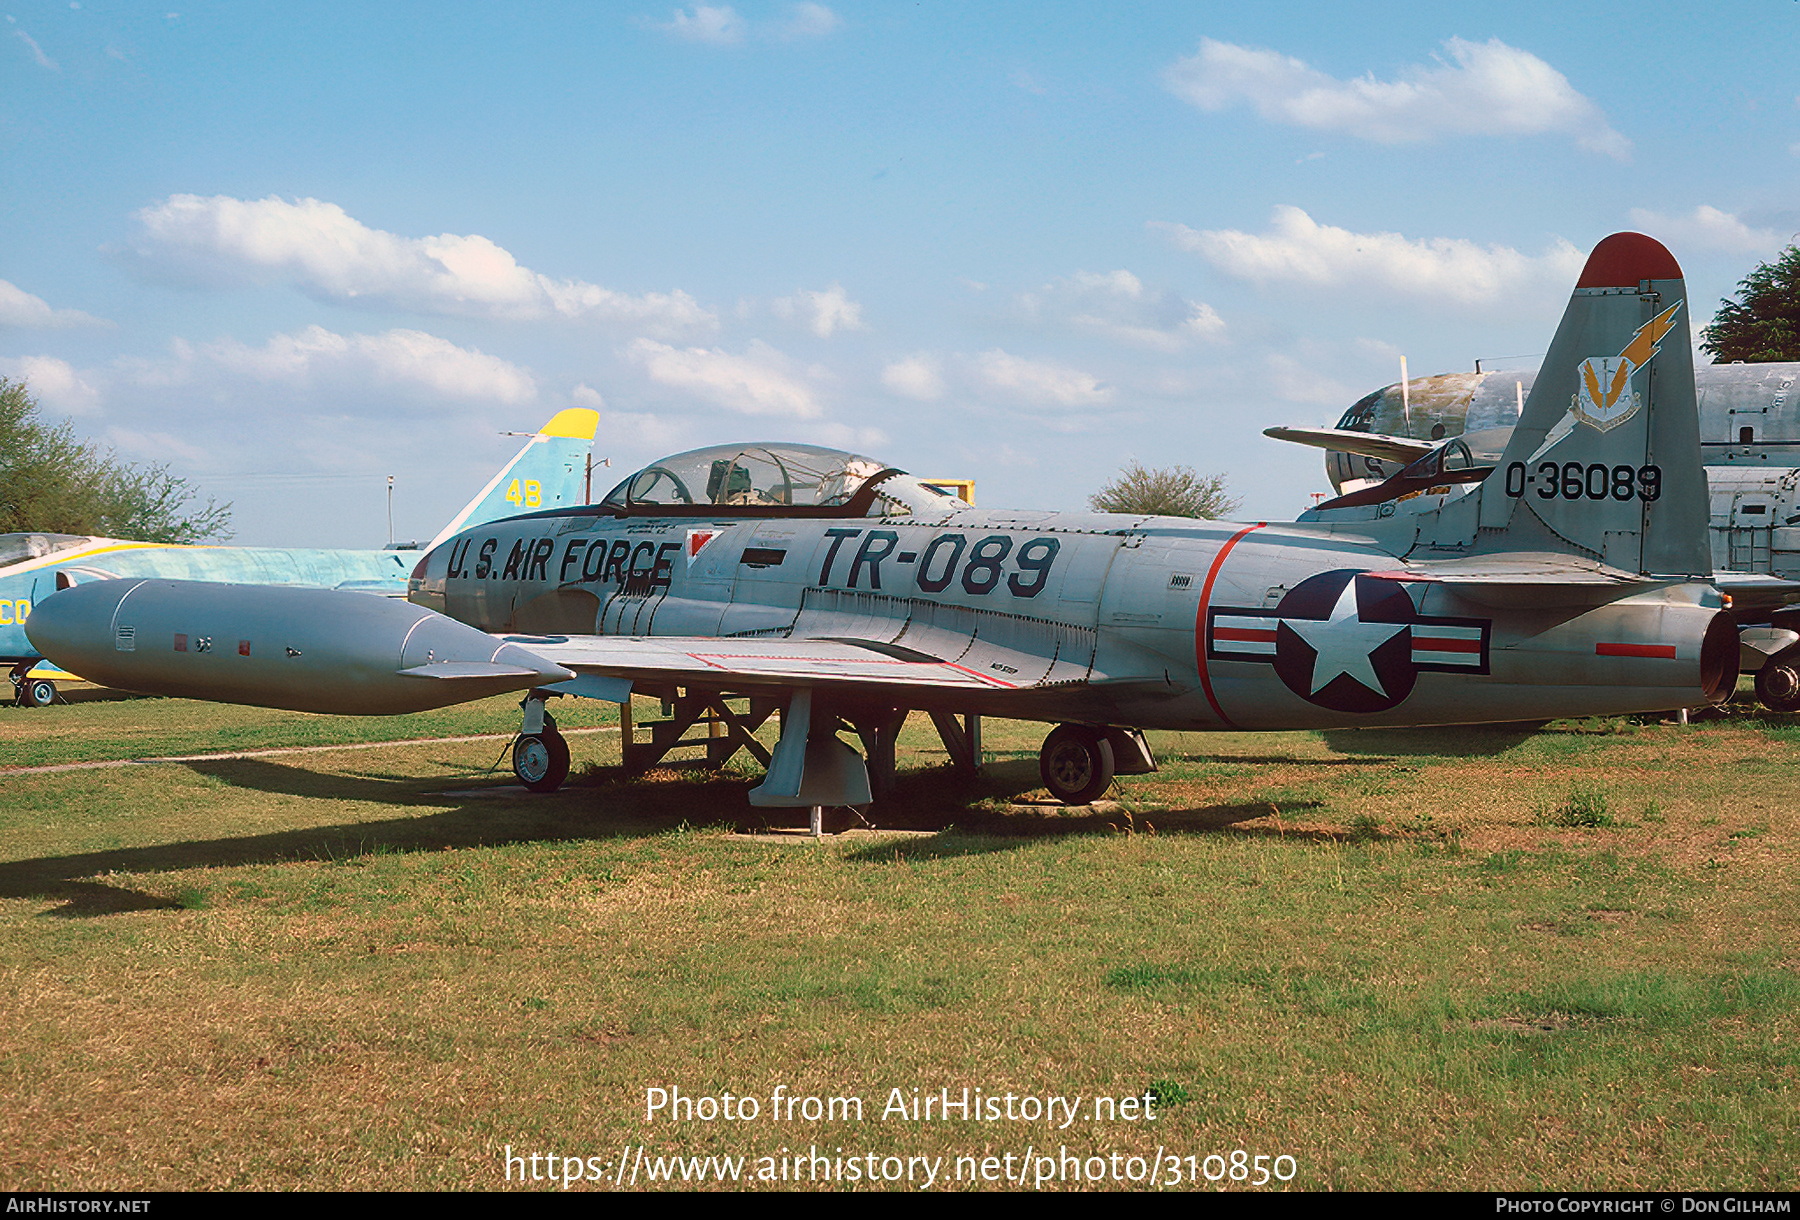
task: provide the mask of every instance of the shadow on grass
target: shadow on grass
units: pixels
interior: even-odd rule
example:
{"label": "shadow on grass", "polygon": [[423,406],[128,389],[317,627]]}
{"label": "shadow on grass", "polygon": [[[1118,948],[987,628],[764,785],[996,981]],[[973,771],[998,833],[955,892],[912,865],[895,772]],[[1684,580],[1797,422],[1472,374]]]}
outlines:
{"label": "shadow on grass", "polygon": [[146,701],[163,698],[163,696],[148,695],[98,686],[82,685],[72,686],[58,679],[57,684],[57,702],[71,704],[91,704],[115,702]]}
{"label": "shadow on grass", "polygon": [[[293,862],[342,863],[371,855],[490,847],[521,842],[581,841],[662,834],[681,825],[736,828],[752,814],[743,795],[750,782],[737,777],[709,775],[674,783],[643,780],[595,788],[571,788],[549,795],[513,794],[506,784],[485,784],[466,773],[429,779],[321,774],[261,760],[225,760],[190,765],[235,787],[306,797],[374,803],[396,811],[392,817],[242,836],[175,842],[0,862],[0,898],[49,898],[63,903],[44,915],[75,918],[180,906],[178,899],[94,879],[111,874],[135,874]],[[461,790],[455,797],[445,794],[446,786]]]}
{"label": "shadow on grass", "polygon": [[[746,794],[760,779],[736,773],[661,769],[634,778],[615,768],[593,771],[555,794],[533,795],[460,764],[435,777],[326,773],[262,759],[224,759],[182,764],[230,787],[310,799],[361,802],[391,811],[392,816],[251,835],[182,841],[0,862],[0,898],[47,898],[60,902],[46,916],[76,918],[183,906],[178,897],[139,889],[106,876],[300,862],[347,863],[371,855],[491,847],[524,842],[573,842],[659,835],[682,826],[745,832],[806,825],[807,809],[752,809]],[[1143,813],[1126,808],[1067,808],[1044,801],[1034,760],[993,761],[973,780],[944,767],[901,773],[895,794],[872,808],[870,820],[877,828],[958,832],[941,840],[900,842],[903,856],[925,858],[1008,850],[1032,839],[1054,836],[1131,834],[1280,833],[1278,826],[1242,827],[1276,812],[1267,802],[1226,803]],[[851,859],[891,859],[896,846],[884,845],[853,853]],[[1302,813],[1316,801],[1282,805],[1281,816]]]}
{"label": "shadow on grass", "polygon": [[1347,758],[1321,758],[1297,754],[1252,754],[1191,752],[1183,754],[1171,754],[1159,756],[1162,762],[1182,762],[1200,765],[1215,764],[1244,765],[1287,765],[1324,768],[1353,766],[1360,767],[1401,762],[1402,758],[1372,756],[1365,754]]}
{"label": "shadow on grass", "polygon": [[1409,757],[1488,757],[1511,750],[1542,731],[1544,722],[1523,722],[1502,724],[1432,728],[1379,728],[1326,730],[1321,735],[1333,751],[1360,757],[1344,760],[1361,763],[1375,761],[1399,761],[1395,758],[1369,759],[1370,754]]}

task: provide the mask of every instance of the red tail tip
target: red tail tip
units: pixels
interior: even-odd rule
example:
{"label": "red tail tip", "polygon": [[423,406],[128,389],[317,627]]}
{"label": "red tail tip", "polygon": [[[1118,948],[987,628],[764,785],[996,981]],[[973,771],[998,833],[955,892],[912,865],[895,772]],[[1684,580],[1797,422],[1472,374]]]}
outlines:
{"label": "red tail tip", "polygon": [[1621,232],[1604,239],[1591,251],[1576,288],[1634,287],[1644,280],[1683,279],[1679,265],[1667,249],[1653,238],[1635,232]]}

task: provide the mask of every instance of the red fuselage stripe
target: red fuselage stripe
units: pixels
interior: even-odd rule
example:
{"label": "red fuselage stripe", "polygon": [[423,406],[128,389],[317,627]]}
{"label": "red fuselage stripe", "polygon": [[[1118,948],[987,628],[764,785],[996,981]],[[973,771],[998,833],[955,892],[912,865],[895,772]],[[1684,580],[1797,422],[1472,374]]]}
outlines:
{"label": "red fuselage stripe", "polygon": [[1274,642],[1278,633],[1272,629],[1244,629],[1217,627],[1213,637],[1218,640],[1244,642]]}
{"label": "red fuselage stripe", "polygon": [[1661,645],[1614,643],[1601,642],[1596,644],[1596,654],[1603,656],[1623,656],[1668,659],[1677,659],[1677,648],[1673,645]]}
{"label": "red fuselage stripe", "polygon": [[1214,584],[1226,558],[1238,542],[1255,529],[1261,528],[1267,523],[1256,523],[1241,530],[1225,542],[1215,556],[1204,582],[1199,601],[1196,624],[1196,657],[1198,673],[1203,691],[1213,711],[1226,726],[1232,728],[1238,727],[1226,714],[1219,703],[1211,684],[1207,663],[1207,643],[1206,634],[1208,609]]}
{"label": "red fuselage stripe", "polygon": [[1431,637],[1424,637],[1414,634],[1413,645],[1416,650],[1443,652],[1480,653],[1481,649],[1481,641],[1477,639],[1470,639]]}

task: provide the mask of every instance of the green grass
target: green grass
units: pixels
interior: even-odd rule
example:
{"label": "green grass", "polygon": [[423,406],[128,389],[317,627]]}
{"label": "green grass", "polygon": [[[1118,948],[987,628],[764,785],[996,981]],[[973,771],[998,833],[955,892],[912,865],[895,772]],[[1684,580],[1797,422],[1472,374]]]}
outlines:
{"label": "green grass", "polygon": [[[913,833],[773,844],[740,834],[804,816],[749,808],[750,769],[619,778],[614,734],[573,739],[592,777],[549,798],[493,796],[495,743],[479,742],[0,777],[0,1141],[10,1189],[505,1188],[503,1149],[616,1160],[627,1146],[654,1154],[767,1156],[812,1146],[905,1157],[1043,1152],[1292,1155],[1303,1189],[1790,1189],[1800,1150],[1793,1114],[1800,1075],[1800,915],[1794,900],[1800,742],[1761,722],[1671,729],[1151,735],[1163,770],[1127,781],[1118,811],[1061,811],[1034,804],[1040,726],[988,723],[989,773],[970,785],[954,779],[926,726],[903,735],[901,801],[873,817]],[[989,1095],[1153,1097],[1156,1120],[940,1122],[880,1116],[890,1096],[968,1088]],[[189,741],[213,731],[215,708],[147,700],[66,709],[110,712],[121,731]],[[756,1122],[645,1119],[649,1088],[762,1099]],[[1,708],[11,738],[77,755],[101,730]],[[864,1119],[771,1119],[776,1092],[863,1098]],[[439,731],[298,717],[320,734],[430,736]],[[503,733],[517,711],[494,700],[448,722]],[[275,715],[239,725],[242,740],[290,744],[294,723]]]}

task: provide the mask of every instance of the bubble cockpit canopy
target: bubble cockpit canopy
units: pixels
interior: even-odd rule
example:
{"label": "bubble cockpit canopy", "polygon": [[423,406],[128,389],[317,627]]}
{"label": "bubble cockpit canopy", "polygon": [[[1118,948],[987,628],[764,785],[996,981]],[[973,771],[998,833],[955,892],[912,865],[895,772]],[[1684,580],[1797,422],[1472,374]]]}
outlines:
{"label": "bubble cockpit canopy", "polygon": [[887,517],[941,512],[958,504],[955,497],[872,458],[810,445],[757,443],[708,447],[663,458],[627,477],[604,498],[602,506],[627,516]]}
{"label": "bubble cockpit canopy", "polygon": [[35,532],[0,533],[0,568],[89,544],[93,540],[90,536]]}

